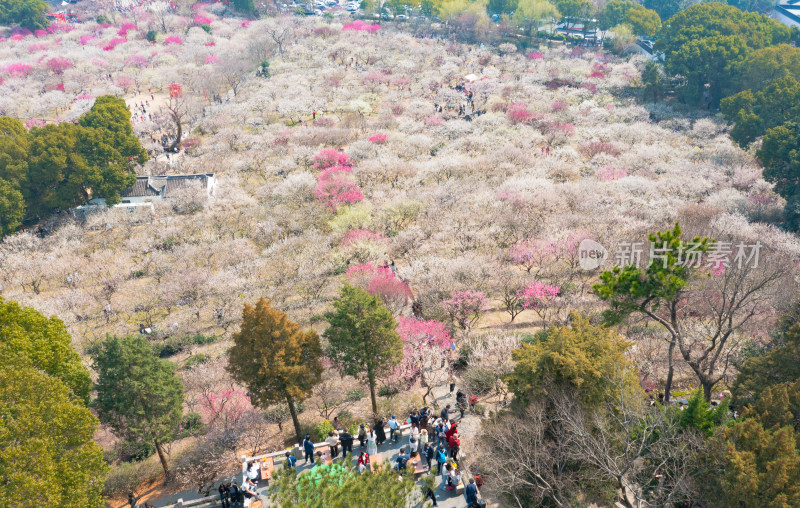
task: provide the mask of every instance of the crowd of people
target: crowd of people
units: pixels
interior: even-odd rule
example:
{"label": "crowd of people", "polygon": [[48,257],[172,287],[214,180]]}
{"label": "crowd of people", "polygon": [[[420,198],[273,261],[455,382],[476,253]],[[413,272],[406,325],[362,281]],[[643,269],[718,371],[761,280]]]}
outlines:
{"label": "crowd of people", "polygon": [[[374,467],[376,460],[383,461],[378,456],[379,448],[386,443],[402,445],[393,461],[392,468],[401,474],[430,474],[441,477],[440,489],[447,491],[458,489],[463,470],[459,465],[459,456],[461,449],[460,422],[454,419],[454,408],[448,403],[437,415],[428,407],[411,410],[406,419],[399,419],[395,413],[388,419],[379,418],[371,425],[362,422],[353,434],[335,417],[332,423],[333,428],[324,441],[327,446],[317,452],[311,436],[307,434],[301,445],[305,461],[303,465],[317,466],[330,463],[340,457],[343,462],[350,455],[355,470],[362,473]],[[477,502],[477,486],[472,478],[464,488],[469,507]],[[467,397],[459,390],[456,394],[457,406],[462,418],[467,406]],[[435,495],[432,491],[426,494],[436,507]],[[353,447],[357,440],[358,452],[355,456]],[[408,428],[407,436],[403,435],[406,424]],[[456,383],[451,382],[451,393]]]}

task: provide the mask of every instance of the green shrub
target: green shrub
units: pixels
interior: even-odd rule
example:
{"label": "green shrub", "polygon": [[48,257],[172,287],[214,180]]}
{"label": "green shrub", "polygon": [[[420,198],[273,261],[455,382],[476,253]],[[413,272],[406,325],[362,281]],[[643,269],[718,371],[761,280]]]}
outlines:
{"label": "green shrub", "polygon": [[96,22],[99,24],[110,24],[110,20],[103,14],[101,14],[96,17]]}
{"label": "green shrub", "polygon": [[399,393],[399,388],[395,386],[388,386],[384,385],[379,387],[378,392],[378,396],[387,397],[395,395]]}
{"label": "green shrub", "polygon": [[211,32],[211,26],[208,24],[202,24],[201,27],[204,31],[210,34]]}
{"label": "green shrub", "polygon": [[157,479],[163,472],[158,461],[149,461],[141,463],[122,463],[117,466],[112,467],[106,480],[103,491],[104,496],[109,497],[120,495],[124,495],[131,491],[135,490],[140,484]]}
{"label": "green shrub", "polygon": [[183,352],[187,345],[182,337],[172,336],[174,337],[168,337],[164,342],[154,345],[154,349],[157,355],[161,358],[166,358]]}
{"label": "green shrub", "polygon": [[149,30],[146,35],[146,39],[150,42],[155,42],[156,40],[157,32],[154,30]]}
{"label": "green shrub", "polygon": [[202,433],[205,427],[199,414],[194,412],[192,412],[183,416],[179,429],[176,435],[176,439],[180,439]]}
{"label": "green shrub", "polygon": [[215,335],[208,335],[208,336],[201,334],[197,334],[190,338],[190,343],[197,345],[202,345],[212,343],[218,341],[219,337]]}
{"label": "green shrub", "polygon": [[478,395],[485,395],[493,391],[495,387],[496,377],[496,373],[490,369],[473,367],[465,370],[461,377],[468,392]]}
{"label": "green shrub", "polygon": [[207,362],[212,358],[208,355],[203,353],[199,353],[191,356],[184,361],[183,366],[185,369],[189,369]]}
{"label": "green shrub", "polygon": [[474,408],[474,412],[480,416],[484,416],[486,412],[486,409],[484,405],[480,404],[475,404]]}
{"label": "green shrub", "polygon": [[355,388],[347,392],[346,397],[346,401],[351,402],[355,402],[359,401],[367,396],[366,392],[361,388]]}
{"label": "green shrub", "polygon": [[334,428],[330,421],[326,419],[314,426],[313,436],[317,438],[317,441],[321,441],[325,440],[328,436],[330,432],[334,430]]}
{"label": "green shrub", "polygon": [[151,456],[156,452],[155,446],[152,441],[129,441],[125,440],[117,444],[117,455],[120,460],[124,462],[139,462],[145,460]]}

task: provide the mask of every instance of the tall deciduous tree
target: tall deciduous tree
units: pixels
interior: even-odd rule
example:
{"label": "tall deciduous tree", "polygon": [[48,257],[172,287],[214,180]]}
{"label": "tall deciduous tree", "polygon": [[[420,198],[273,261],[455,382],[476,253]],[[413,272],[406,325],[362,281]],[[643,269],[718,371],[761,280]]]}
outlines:
{"label": "tall deciduous tree", "polygon": [[552,18],[557,18],[559,14],[558,10],[552,3],[547,0],[519,0],[513,15],[513,20],[515,24],[522,27],[526,27],[527,35],[531,36],[534,31],[538,32],[539,27],[543,20],[549,20]]}
{"label": "tall deciduous tree", "polygon": [[380,301],[379,296],[371,296],[366,290],[345,284],[340,292],[340,297],[333,302],[334,310],[325,314],[325,318],[331,326],[323,333],[329,342],[328,355],[344,373],[364,379],[369,386],[373,412],[377,413],[376,385],[379,377],[401,361],[403,344],[396,330],[397,325],[391,313]]}
{"label": "tall deciduous tree", "polygon": [[272,308],[267,300],[261,297],[254,307],[245,303],[241,328],[233,337],[234,344],[230,351],[228,370],[235,380],[246,385],[250,391],[251,403],[265,409],[276,403],[287,403],[292,417],[298,442],[302,440],[302,434],[297,416],[296,404],[309,396],[313,388],[321,379],[322,367],[320,360],[322,353],[319,337],[313,330],[304,331],[284,313]]}
{"label": "tall deciduous tree", "polygon": [[91,351],[94,370],[99,374],[96,386],[97,398],[92,402],[101,421],[109,425],[117,436],[128,440],[154,443],[165,474],[170,474],[169,467],[163,444],[173,437],[180,423],[184,393],[183,386],[175,374],[175,365],[156,356],[152,347],[144,337],[135,336],[126,338],[112,337],[107,339]]}

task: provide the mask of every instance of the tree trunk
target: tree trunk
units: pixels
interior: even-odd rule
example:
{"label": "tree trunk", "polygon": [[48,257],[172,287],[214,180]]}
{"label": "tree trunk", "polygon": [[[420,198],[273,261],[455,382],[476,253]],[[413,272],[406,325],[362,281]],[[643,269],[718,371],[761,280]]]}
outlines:
{"label": "tree trunk", "polygon": [[170,472],[168,468],[168,464],[166,456],[161,443],[157,440],[153,440],[163,469],[167,477],[170,477]]}
{"label": "tree trunk", "polygon": [[368,373],[368,381],[370,392],[371,401],[373,414],[376,415],[378,414],[377,406],[377,402],[375,388],[375,382],[374,375]]}
{"label": "tree trunk", "polygon": [[295,430],[298,444],[302,442],[303,438],[294,402],[292,397],[287,394],[286,396],[288,405],[292,419]]}
{"label": "tree trunk", "polygon": [[668,372],[665,389],[664,396],[664,403],[665,405],[669,403],[671,391],[671,387],[673,379],[674,369],[674,350],[677,340],[673,337],[669,344],[668,353]]}
{"label": "tree trunk", "polygon": [[176,138],[168,149],[170,152],[174,152],[177,147],[180,143],[182,136],[182,122],[178,119],[174,119],[176,126],[177,130],[177,134]]}
{"label": "tree trunk", "polygon": [[703,394],[706,402],[711,402],[711,397],[712,389],[716,383],[707,378],[703,378],[705,379],[701,379],[701,384],[703,388]]}

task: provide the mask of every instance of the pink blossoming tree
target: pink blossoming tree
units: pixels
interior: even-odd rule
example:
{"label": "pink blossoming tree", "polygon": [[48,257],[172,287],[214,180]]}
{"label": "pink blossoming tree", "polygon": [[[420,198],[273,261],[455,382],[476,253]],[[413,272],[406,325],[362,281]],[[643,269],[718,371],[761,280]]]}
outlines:
{"label": "pink blossoming tree", "polygon": [[333,149],[328,148],[320,151],[313,159],[313,164],[316,169],[323,170],[336,166],[346,167],[350,167],[353,165],[348,155],[344,153]]}
{"label": "pink blossoming tree", "polygon": [[419,379],[421,386],[426,390],[423,396],[423,400],[426,404],[434,386],[440,385],[446,381],[448,376],[448,353],[452,340],[450,332],[443,323],[432,320],[422,320],[400,316],[396,319],[398,323],[397,331],[403,342],[403,349],[404,357],[398,369],[398,374],[413,380]]}
{"label": "pink blossoming tree", "polygon": [[334,211],[342,205],[355,203],[362,200],[363,196],[358,186],[349,175],[351,168],[344,166],[334,166],[324,170],[319,176],[317,180],[317,185],[313,192],[316,199],[324,203]]}
{"label": "pink blossoming tree", "polygon": [[450,317],[454,324],[467,334],[489,307],[489,302],[487,296],[479,291],[467,290],[465,291],[456,291],[451,293],[451,297],[442,301],[440,305]]}

